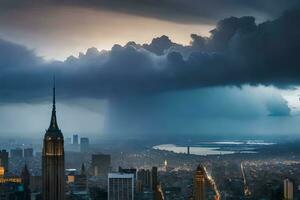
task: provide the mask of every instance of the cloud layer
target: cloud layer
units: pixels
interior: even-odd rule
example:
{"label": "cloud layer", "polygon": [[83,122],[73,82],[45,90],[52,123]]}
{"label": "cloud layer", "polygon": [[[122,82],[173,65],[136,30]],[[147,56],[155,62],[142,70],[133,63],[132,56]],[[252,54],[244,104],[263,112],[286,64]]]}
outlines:
{"label": "cloud layer", "polygon": [[300,47],[300,10],[287,11],[276,20],[256,24],[254,17],[232,17],[219,21],[215,29],[211,31],[211,36],[207,38],[195,34],[191,35],[192,40],[190,46],[184,46],[171,41],[166,35],[155,39],[149,44],[138,44],[131,42],[124,46],[116,45],[109,51],[99,51],[95,48],[89,48],[85,54],[81,53],[78,58],[72,56],[63,62],[54,61],[46,62],[41,58],[35,56],[34,52],[14,43],[0,40],[0,101],[21,101],[42,99],[47,96],[52,78],[52,74],[56,74],[58,81],[59,91],[62,97],[108,98],[132,95],[149,94],[172,90],[176,90],[214,86],[224,86],[250,84],[256,85],[261,84],[285,87],[299,84],[300,77],[298,52]]}
{"label": "cloud layer", "polygon": [[214,21],[218,19],[226,17],[230,13],[235,16],[248,15],[255,15],[262,18],[278,16],[284,9],[288,9],[298,4],[298,0],[291,0],[287,1],[283,0],[254,0],[250,1],[234,0],[212,0],[208,1],[204,0],[165,0],[161,1],[151,0],[138,0],[140,1],[132,0],[63,0],[65,1],[55,0],[46,1],[34,0],[23,1],[21,0],[2,0],[0,3],[0,8],[2,11],[12,11],[17,9],[32,8],[39,8],[43,6],[74,6],[94,9],[97,10],[108,10],[155,18],[179,22],[194,23]]}

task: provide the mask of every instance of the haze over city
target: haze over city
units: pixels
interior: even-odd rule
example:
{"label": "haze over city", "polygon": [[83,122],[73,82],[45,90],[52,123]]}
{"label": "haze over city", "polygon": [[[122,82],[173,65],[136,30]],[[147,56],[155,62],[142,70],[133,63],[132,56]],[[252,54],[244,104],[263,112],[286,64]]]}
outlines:
{"label": "haze over city", "polygon": [[300,0],[104,0],[0,0],[0,200],[233,200],[300,200],[300,97]]}

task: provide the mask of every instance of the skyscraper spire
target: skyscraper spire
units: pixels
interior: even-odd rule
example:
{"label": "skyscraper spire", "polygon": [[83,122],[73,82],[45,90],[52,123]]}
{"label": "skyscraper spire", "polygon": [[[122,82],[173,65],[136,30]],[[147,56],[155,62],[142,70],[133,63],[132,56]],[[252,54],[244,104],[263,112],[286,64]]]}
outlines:
{"label": "skyscraper spire", "polygon": [[65,156],[64,149],[64,138],[62,133],[57,124],[56,114],[55,89],[55,77],[53,80],[53,104],[51,120],[49,128],[46,132],[44,137],[42,159],[42,181],[43,179],[42,190],[43,200],[65,200],[65,165],[64,154]]}
{"label": "skyscraper spire", "polygon": [[52,113],[51,120],[49,128],[49,130],[59,130],[57,123],[56,114],[56,106],[55,91],[55,75],[53,78],[53,104]]}

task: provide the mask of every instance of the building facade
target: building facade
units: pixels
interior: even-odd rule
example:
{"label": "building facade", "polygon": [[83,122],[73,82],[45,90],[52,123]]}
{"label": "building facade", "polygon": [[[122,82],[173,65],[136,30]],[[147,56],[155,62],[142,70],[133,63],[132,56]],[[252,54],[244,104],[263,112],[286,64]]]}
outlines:
{"label": "building facade", "polygon": [[288,179],[285,179],[284,182],[284,200],[293,200],[293,182]]}
{"label": "building facade", "polygon": [[110,171],[111,163],[111,157],[110,155],[102,154],[93,154],[92,157],[92,174],[95,176],[107,176]]}
{"label": "building facade", "polygon": [[193,189],[193,200],[204,200],[205,198],[205,171],[203,167],[204,166],[199,165],[197,168],[197,169],[194,176]]}
{"label": "building facade", "polygon": [[134,174],[113,173],[112,173],[109,173],[108,176],[108,200],[133,200],[134,198]]}

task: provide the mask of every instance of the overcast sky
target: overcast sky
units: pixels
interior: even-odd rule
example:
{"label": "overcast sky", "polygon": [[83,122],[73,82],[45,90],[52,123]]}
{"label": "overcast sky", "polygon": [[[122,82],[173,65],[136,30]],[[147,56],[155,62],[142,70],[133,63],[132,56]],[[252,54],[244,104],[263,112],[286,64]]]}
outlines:
{"label": "overcast sky", "polygon": [[2,0],[0,5],[0,133],[2,137],[15,136],[42,137],[48,125],[51,111],[51,86],[52,74],[56,74],[57,83],[58,119],[61,129],[67,136],[76,133],[95,136],[100,138],[106,136],[142,137],[157,134],[176,137],[207,136],[219,137],[253,135],[279,135],[298,136],[300,129],[298,125],[300,108],[299,97],[300,65],[298,52],[300,47],[300,10],[296,0],[257,0],[249,1],[235,0],[213,1],[195,0],[139,0],[103,0],[99,1],[93,0],[40,1]]}

